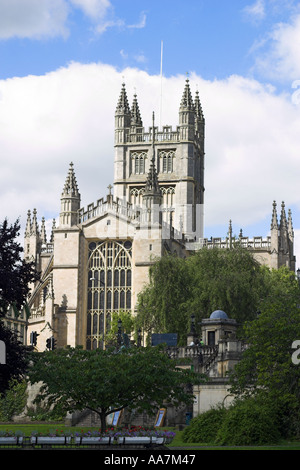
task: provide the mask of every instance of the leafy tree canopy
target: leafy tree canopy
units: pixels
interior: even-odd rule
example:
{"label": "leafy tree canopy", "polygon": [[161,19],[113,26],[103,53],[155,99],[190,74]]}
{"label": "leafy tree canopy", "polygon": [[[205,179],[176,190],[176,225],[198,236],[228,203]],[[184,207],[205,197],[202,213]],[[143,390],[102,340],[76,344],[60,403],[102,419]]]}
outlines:
{"label": "leafy tree canopy", "polygon": [[3,317],[6,313],[9,305],[14,304],[18,310],[22,308],[30,290],[29,284],[39,278],[37,274],[33,263],[26,262],[20,257],[23,250],[17,240],[19,235],[20,225],[18,220],[10,226],[6,218],[0,226],[0,317]]}
{"label": "leafy tree canopy", "polygon": [[269,287],[268,295],[261,299],[259,316],[254,320],[245,323],[243,329],[243,337],[248,346],[243,355],[241,360],[230,374],[231,390],[236,396],[241,397],[265,393],[269,397],[273,397],[277,401],[299,404],[300,394],[300,366],[292,361],[294,351],[293,346],[294,341],[300,340],[300,288],[294,274],[285,267],[265,273]]}
{"label": "leafy tree canopy", "polygon": [[32,365],[29,371],[29,379],[31,383],[43,383],[37,400],[46,400],[58,410],[66,412],[78,410],[89,409],[98,413],[101,419],[101,429],[105,430],[105,419],[108,414],[126,408],[139,411],[146,410],[149,414],[155,413],[165,400],[176,405],[183,403],[192,403],[193,397],[184,385],[198,383],[203,379],[189,370],[177,368],[175,362],[159,347],[125,349],[118,352],[100,349],[89,351],[77,347],[39,353],[33,353],[32,358]]}
{"label": "leafy tree canopy", "polygon": [[[150,332],[161,333],[178,333],[181,340],[181,336],[184,335],[188,328],[190,320],[190,312],[187,306],[191,292],[191,281],[190,274],[187,268],[186,260],[173,256],[167,255],[158,260],[150,269],[150,281],[139,296],[136,323],[138,329],[139,325],[149,336]],[[182,338],[183,343],[186,338]]]}
{"label": "leafy tree canopy", "polygon": [[117,322],[121,321],[121,342],[125,341],[123,338],[125,334],[129,339],[131,334],[134,330],[134,319],[129,311],[124,310],[119,312],[112,312],[112,318],[109,330],[105,337],[106,345],[115,345],[118,343],[119,323]]}
{"label": "leafy tree canopy", "polygon": [[12,380],[19,380],[25,377],[26,372],[28,363],[27,349],[18,339],[14,332],[13,332],[8,328],[4,326],[3,321],[0,320],[0,339],[5,342],[6,350],[6,364],[0,364],[0,395],[2,395],[9,389],[9,385]]}
{"label": "leafy tree canopy", "polygon": [[137,323],[145,332],[166,333],[177,333],[179,337],[179,344],[184,345],[190,326],[190,316],[194,315],[198,324],[204,318],[208,318],[213,311],[217,309],[223,310],[239,322],[243,322],[247,319],[255,318],[261,299],[266,292],[265,281],[267,277],[266,273],[248,250],[236,246],[231,249],[204,248],[184,260],[176,256],[167,255],[158,260],[150,269],[150,282],[139,295],[138,304]]}

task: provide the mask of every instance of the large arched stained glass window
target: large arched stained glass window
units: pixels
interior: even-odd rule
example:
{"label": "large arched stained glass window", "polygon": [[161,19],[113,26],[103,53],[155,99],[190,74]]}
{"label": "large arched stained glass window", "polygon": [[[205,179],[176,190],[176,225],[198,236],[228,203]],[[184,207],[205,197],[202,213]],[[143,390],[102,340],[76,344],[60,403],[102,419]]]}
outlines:
{"label": "large arched stained glass window", "polygon": [[115,241],[93,242],[89,244],[88,281],[87,306],[87,340],[86,345],[87,349],[103,348],[104,344],[104,335],[109,331],[112,313],[127,310],[131,310],[132,274],[131,268],[132,246],[131,241]]}

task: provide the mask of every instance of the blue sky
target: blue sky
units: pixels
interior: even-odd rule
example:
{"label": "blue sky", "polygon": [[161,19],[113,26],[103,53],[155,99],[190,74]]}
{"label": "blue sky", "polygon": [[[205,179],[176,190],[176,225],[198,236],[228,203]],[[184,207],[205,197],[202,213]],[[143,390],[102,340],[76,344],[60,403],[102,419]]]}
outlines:
{"label": "blue sky", "polygon": [[[15,30],[11,24],[11,33],[7,32],[0,42],[1,78],[5,79],[13,76],[40,75],[67,65],[71,61],[86,63],[99,61],[121,68],[129,66],[141,68],[152,74],[160,73],[160,56],[161,40],[164,44],[164,75],[171,76],[180,73],[195,71],[207,79],[221,79],[233,74],[256,77],[265,80],[259,73],[252,72],[255,61],[255,53],[252,49],[255,44],[265,41],[276,24],[289,21],[297,7],[298,2],[260,1],[251,4],[251,0],[163,0],[159,1],[127,0],[99,1],[95,0],[74,2],[66,0],[40,0],[40,4],[52,4],[62,11],[50,31],[42,29],[35,33],[34,27],[23,30],[17,26],[22,22],[22,18],[17,18]],[[12,5],[20,6],[30,4],[37,10],[38,0],[0,0],[0,8],[13,10]],[[95,14],[87,13],[88,4],[95,5]],[[96,4],[103,4],[103,14],[96,12]],[[36,14],[30,21],[38,21],[40,15]],[[7,16],[13,24],[13,18],[7,12]]]}
{"label": "blue sky", "polygon": [[[226,236],[228,221],[232,219],[235,234],[242,227],[246,236],[267,235],[269,231],[273,199],[277,201],[279,212],[282,200],[292,209],[296,239],[300,233],[300,193],[298,186],[300,163],[300,96],[300,2],[293,0],[7,0],[0,0],[0,185],[0,217],[20,217],[23,225],[27,210],[37,206],[39,217],[45,216],[48,222],[59,214],[59,199],[70,161],[73,161],[84,205],[97,200],[106,190],[113,177],[113,114],[123,79],[125,81],[130,101],[136,91],[146,127],[150,124],[152,110],[158,111],[162,89],[162,116],[164,122],[176,126],[180,99],[188,72],[192,91],[199,90],[206,121],[206,174],[205,236]],[[161,49],[163,43],[163,78],[162,87],[160,83]]]}

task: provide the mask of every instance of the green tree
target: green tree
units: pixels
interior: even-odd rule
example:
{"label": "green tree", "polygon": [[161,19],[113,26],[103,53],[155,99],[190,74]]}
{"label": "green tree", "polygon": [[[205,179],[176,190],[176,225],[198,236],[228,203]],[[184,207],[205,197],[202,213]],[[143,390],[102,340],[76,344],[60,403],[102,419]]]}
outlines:
{"label": "green tree", "polygon": [[125,408],[140,411],[144,410],[150,414],[155,413],[165,400],[176,405],[183,403],[192,404],[193,397],[185,385],[193,383],[200,383],[201,377],[190,370],[177,368],[175,362],[160,348],[132,348],[119,351],[99,350],[88,351],[77,347],[32,354],[32,365],[29,371],[29,379],[31,383],[42,383],[36,402],[47,400],[48,405],[61,412],[89,409],[99,414],[101,421],[101,428],[104,432],[106,425],[106,416],[111,413]]}
{"label": "green tree", "polygon": [[5,391],[9,389],[9,386],[12,380],[16,380],[18,381],[23,380],[26,374],[28,363],[28,355],[27,357],[28,350],[19,340],[14,332],[9,329],[8,327],[4,326],[3,321],[0,320],[0,339],[5,342],[6,350],[6,364],[0,364],[0,395],[4,395]]}
{"label": "green tree", "polygon": [[24,378],[21,382],[15,379],[12,379],[6,392],[0,399],[0,421],[11,421],[14,416],[20,414],[24,409],[26,405],[28,396],[27,391],[27,383]]}
{"label": "green tree", "polygon": [[249,251],[237,245],[230,249],[204,248],[185,259],[170,255],[166,255],[157,261],[150,269],[150,282],[139,295],[138,303],[137,324],[147,333],[177,333],[179,337],[179,345],[185,344],[187,334],[189,330],[191,314],[195,316],[196,326],[204,318],[208,318],[213,311],[217,309],[223,310],[239,322],[254,318],[256,315],[261,297],[266,293],[265,282],[267,275]]}
{"label": "green tree", "polygon": [[224,310],[230,317],[235,319],[239,322],[255,318],[258,307],[260,297],[264,294],[263,276],[261,266],[254,258],[251,252],[237,245],[231,249],[203,248],[187,259],[187,265],[190,275],[188,277],[193,279],[190,299],[188,306],[189,310],[195,312],[199,312],[201,318],[208,318],[213,311],[219,309]]}
{"label": "green tree", "polygon": [[135,324],[134,320],[130,311],[121,311],[119,312],[113,312],[109,331],[105,337],[106,344],[111,345],[116,345],[118,341],[119,325],[119,321],[121,321],[121,328],[122,342],[124,337],[123,335],[127,335],[129,339],[134,330],[134,326]]}
{"label": "green tree", "polygon": [[30,290],[29,284],[37,280],[39,276],[35,269],[34,263],[25,262],[21,257],[23,250],[17,240],[19,235],[20,227],[19,220],[10,226],[6,218],[0,226],[0,318],[6,314],[8,306],[14,304],[19,311],[22,308]]}
{"label": "green tree", "polygon": [[245,323],[243,329],[243,338],[248,346],[244,352],[241,360],[230,374],[231,392],[238,397],[259,396],[264,395],[272,399],[274,403],[279,403],[291,419],[299,412],[300,386],[300,366],[293,361],[293,345],[294,341],[300,340],[300,288],[294,274],[284,266],[278,270],[266,271],[267,280],[270,285],[269,295],[261,299],[259,316],[254,320]]}
{"label": "green tree", "polygon": [[191,281],[187,267],[186,260],[173,255],[167,255],[159,259],[155,264],[151,266],[149,273],[149,283],[139,295],[136,322],[137,327],[141,327],[143,331],[148,335],[148,340],[151,332],[160,333],[177,333],[179,336],[179,344],[185,344],[190,321],[191,314],[186,306],[190,295]]}

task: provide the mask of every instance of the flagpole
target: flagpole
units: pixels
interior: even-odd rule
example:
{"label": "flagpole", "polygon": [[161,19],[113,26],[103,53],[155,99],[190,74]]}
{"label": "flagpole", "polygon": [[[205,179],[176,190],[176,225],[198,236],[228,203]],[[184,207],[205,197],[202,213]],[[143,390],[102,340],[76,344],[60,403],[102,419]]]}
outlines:
{"label": "flagpole", "polygon": [[160,79],[161,83],[160,88],[161,86],[160,93],[160,128],[161,128],[162,110],[162,82],[163,58],[163,41],[161,41],[161,56],[160,73]]}

